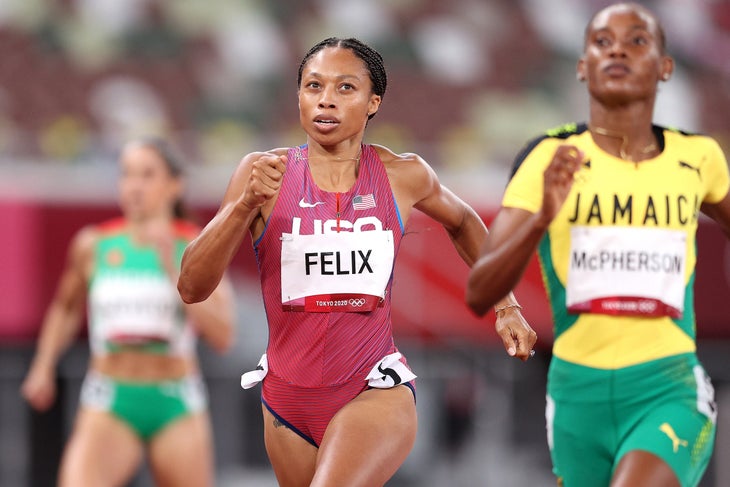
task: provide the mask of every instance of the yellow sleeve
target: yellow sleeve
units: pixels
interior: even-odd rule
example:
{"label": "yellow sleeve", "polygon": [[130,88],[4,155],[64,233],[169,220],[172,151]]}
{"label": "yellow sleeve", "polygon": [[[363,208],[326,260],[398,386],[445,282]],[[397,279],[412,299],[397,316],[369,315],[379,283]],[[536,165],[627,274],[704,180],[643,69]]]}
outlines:
{"label": "yellow sleeve", "polygon": [[725,197],[730,189],[730,177],[727,162],[724,154],[718,143],[714,139],[708,138],[708,147],[706,151],[706,158],[703,162],[703,179],[707,187],[704,202],[711,203],[717,203]]}
{"label": "yellow sleeve", "polygon": [[536,214],[542,205],[543,191],[543,174],[559,144],[565,142],[554,138],[545,138],[540,141],[530,150],[521,154],[515,162],[517,169],[507,186],[502,201],[502,206],[523,209]]}

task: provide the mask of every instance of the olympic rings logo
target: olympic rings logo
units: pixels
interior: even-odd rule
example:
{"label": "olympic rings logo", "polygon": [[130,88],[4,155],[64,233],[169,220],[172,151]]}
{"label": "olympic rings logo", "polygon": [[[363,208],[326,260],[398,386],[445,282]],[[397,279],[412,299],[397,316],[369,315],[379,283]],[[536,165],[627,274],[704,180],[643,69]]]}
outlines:
{"label": "olympic rings logo", "polygon": [[365,299],[361,298],[354,299],[353,297],[353,299],[349,299],[348,304],[351,306],[358,307],[362,307],[365,303]]}

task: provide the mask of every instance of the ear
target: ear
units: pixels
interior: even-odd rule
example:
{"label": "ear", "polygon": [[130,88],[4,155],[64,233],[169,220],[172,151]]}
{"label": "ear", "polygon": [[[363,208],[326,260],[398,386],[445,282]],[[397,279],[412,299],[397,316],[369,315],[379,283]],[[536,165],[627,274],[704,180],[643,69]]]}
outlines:
{"label": "ear", "polygon": [[367,113],[367,117],[370,118],[378,111],[382,98],[381,96],[373,94],[369,99]]}
{"label": "ear", "polygon": [[668,81],[671,77],[674,70],[674,59],[668,56],[664,56],[661,62],[660,79],[663,81]]}
{"label": "ear", "polygon": [[579,59],[577,63],[576,70],[576,77],[578,81],[582,82],[586,81],[587,78],[585,61],[583,57],[579,58]]}

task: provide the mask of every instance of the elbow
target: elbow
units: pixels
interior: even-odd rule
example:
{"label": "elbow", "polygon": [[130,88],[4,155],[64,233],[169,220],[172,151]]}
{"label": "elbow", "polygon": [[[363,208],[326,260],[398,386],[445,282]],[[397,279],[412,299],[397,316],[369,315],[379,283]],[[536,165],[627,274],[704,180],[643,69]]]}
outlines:
{"label": "elbow", "polygon": [[189,304],[197,303],[205,300],[210,294],[210,292],[206,293],[202,290],[197,288],[191,283],[189,279],[185,279],[181,273],[177,283],[177,289],[180,296],[184,303]]}
{"label": "elbow", "polygon": [[480,317],[484,316],[489,310],[498,300],[495,296],[499,290],[495,287],[499,284],[485,274],[483,268],[473,267],[470,273],[467,282],[465,298],[466,303],[473,313]]}
{"label": "elbow", "polygon": [[466,303],[473,313],[480,317],[484,316],[487,312],[490,307],[488,303],[470,286],[468,286],[466,294]]}
{"label": "elbow", "polygon": [[177,289],[180,296],[184,303],[188,304],[192,304],[201,301],[193,291],[193,290],[179,281],[178,282]]}

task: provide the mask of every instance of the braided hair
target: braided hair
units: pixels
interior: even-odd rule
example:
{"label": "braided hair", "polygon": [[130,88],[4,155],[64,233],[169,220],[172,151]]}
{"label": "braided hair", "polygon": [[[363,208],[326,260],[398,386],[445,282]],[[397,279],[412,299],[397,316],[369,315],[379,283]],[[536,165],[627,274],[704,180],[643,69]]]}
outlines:
{"label": "braided hair", "polygon": [[[303,58],[298,70],[297,87],[301,87],[302,74],[305,66],[310,59],[317,53],[326,48],[333,47],[337,47],[349,49],[359,58],[365,63],[372,85],[372,92],[382,98],[385,93],[387,85],[387,76],[382,56],[374,49],[357,39],[353,38],[348,38],[344,39],[335,37],[331,37],[323,40],[311,48]],[[368,121],[376,114],[374,113],[368,116]]]}

